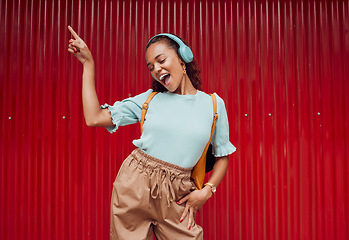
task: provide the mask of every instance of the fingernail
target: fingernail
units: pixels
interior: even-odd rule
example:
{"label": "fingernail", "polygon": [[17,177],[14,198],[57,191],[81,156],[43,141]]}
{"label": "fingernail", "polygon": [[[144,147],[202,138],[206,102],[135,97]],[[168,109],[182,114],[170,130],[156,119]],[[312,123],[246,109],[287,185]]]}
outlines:
{"label": "fingernail", "polygon": [[177,204],[180,204],[180,201],[177,201]]}
{"label": "fingernail", "polygon": [[189,225],[188,230],[190,230],[191,226],[190,227]]}
{"label": "fingernail", "polygon": [[184,219],[180,219],[180,222],[184,221],[182,220]]}
{"label": "fingernail", "polygon": [[69,40],[69,43],[72,43],[73,41],[74,40]]}

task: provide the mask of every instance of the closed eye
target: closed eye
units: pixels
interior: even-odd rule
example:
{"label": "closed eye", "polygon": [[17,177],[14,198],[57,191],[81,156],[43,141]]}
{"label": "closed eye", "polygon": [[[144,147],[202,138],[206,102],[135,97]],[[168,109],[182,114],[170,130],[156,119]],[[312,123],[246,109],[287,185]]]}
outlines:
{"label": "closed eye", "polygon": [[[165,62],[166,58],[165,58],[161,60],[158,62],[161,64]],[[153,71],[154,67],[153,66],[150,68],[149,69],[150,72]],[[150,62],[148,65],[149,68],[150,64]]]}

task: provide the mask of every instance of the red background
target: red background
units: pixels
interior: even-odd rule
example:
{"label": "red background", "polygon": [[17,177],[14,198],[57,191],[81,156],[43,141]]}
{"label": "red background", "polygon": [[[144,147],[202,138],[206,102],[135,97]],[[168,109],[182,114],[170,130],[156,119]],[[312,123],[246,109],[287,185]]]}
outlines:
{"label": "red background", "polygon": [[218,93],[225,101],[230,123],[230,139],[238,150],[230,158],[229,170],[217,193],[198,215],[197,222],[203,226],[205,239],[349,239],[349,233],[349,175],[348,159],[349,83],[348,75],[349,59],[349,1],[230,1],[180,0],[176,1],[144,0],[121,1],[103,0],[86,1],[2,0],[0,7],[0,122],[1,126],[0,147],[0,239],[109,239],[109,208],[112,185],[121,162],[134,148],[130,141],[139,136],[139,125],[123,127],[112,135],[102,128],[87,128],[84,122],[81,99],[82,66],[67,50],[70,35],[66,25],[71,25],[85,41],[91,50],[96,62],[96,84],[100,103],[111,103],[146,91],[150,85],[150,76],[145,64],[144,55],[145,46],[149,38],[160,32],[169,32],[177,34],[189,42],[201,69],[204,91]]}

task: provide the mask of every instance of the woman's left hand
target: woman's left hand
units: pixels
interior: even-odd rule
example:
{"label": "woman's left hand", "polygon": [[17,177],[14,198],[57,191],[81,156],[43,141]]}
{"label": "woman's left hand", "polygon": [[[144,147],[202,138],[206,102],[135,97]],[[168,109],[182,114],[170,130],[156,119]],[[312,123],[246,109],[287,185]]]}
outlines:
{"label": "woman's left hand", "polygon": [[201,209],[202,205],[212,196],[211,186],[205,186],[204,188],[200,190],[196,190],[190,193],[177,202],[177,204],[181,204],[186,203],[186,205],[183,213],[180,219],[180,222],[182,222],[189,212],[188,228],[189,230],[191,226],[194,221],[194,214],[197,210]]}

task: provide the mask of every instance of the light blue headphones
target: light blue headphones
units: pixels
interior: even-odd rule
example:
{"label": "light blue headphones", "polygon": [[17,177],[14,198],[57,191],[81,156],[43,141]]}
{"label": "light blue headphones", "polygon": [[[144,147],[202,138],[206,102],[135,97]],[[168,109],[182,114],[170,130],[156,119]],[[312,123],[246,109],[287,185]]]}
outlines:
{"label": "light blue headphones", "polygon": [[185,45],[183,41],[181,40],[176,36],[172,34],[166,33],[163,33],[156,35],[149,40],[148,45],[152,39],[158,36],[165,36],[173,40],[179,45],[178,52],[179,55],[182,60],[186,63],[188,63],[192,61],[193,59],[193,53],[190,48],[186,45]]}

